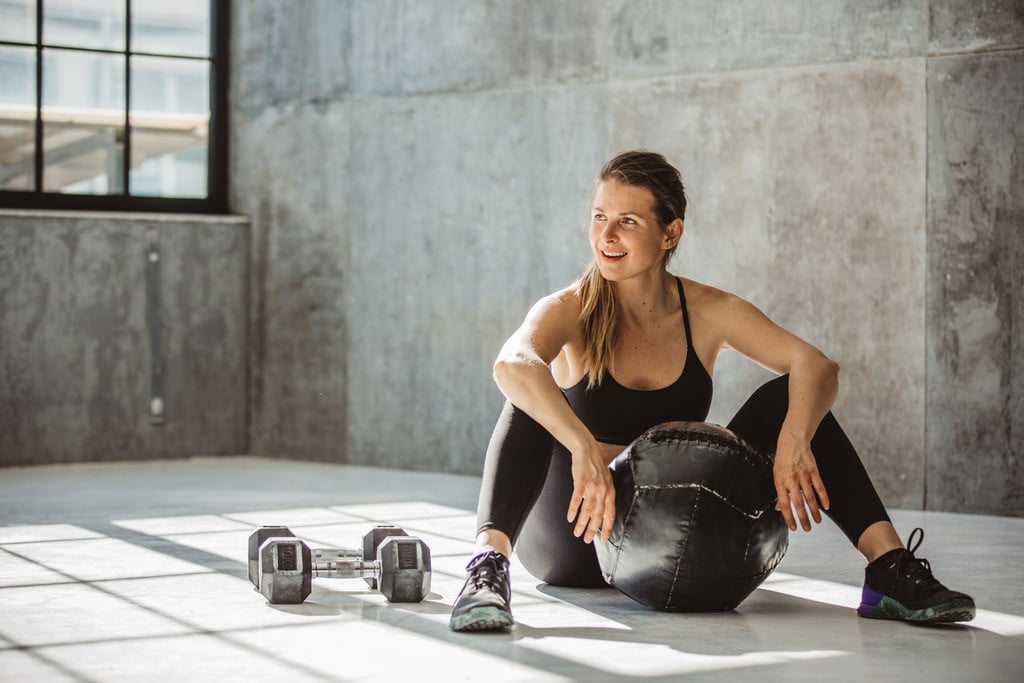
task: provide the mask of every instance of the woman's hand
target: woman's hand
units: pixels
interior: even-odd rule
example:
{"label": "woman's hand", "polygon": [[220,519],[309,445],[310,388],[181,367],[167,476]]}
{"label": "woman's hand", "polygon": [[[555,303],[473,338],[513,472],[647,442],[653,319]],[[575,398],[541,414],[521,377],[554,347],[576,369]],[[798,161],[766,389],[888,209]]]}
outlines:
{"label": "woman's hand", "polygon": [[774,481],[778,497],[776,509],[781,512],[790,531],[796,531],[797,527],[793,512],[794,506],[802,527],[806,531],[810,531],[811,527],[807,514],[808,509],[816,524],[822,522],[819,506],[827,510],[830,505],[828,496],[819,474],[815,459],[808,440],[799,438],[783,430],[779,438],[774,464]]}
{"label": "woman's hand", "polygon": [[575,521],[574,535],[590,544],[599,532],[604,543],[609,540],[615,516],[615,491],[610,471],[606,463],[607,459],[599,445],[595,442],[572,452],[572,473],[574,489],[567,514],[567,521],[571,523]]}

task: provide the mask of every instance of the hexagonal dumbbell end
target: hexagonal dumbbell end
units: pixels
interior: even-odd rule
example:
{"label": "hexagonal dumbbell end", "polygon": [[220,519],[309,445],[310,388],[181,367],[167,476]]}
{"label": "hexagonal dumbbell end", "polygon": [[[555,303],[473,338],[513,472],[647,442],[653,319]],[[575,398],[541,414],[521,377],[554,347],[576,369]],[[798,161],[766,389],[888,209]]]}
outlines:
{"label": "hexagonal dumbbell end", "polygon": [[429,547],[420,539],[412,537],[389,537],[383,541],[377,551],[380,579],[380,592],[391,602],[418,602],[423,600],[430,591],[431,579],[431,563]]}
{"label": "hexagonal dumbbell end", "polygon": [[259,592],[272,604],[301,604],[311,592],[312,574],[312,557],[310,547],[299,539],[292,537],[270,537],[259,548],[258,570],[259,576]]}
{"label": "hexagonal dumbbell end", "polygon": [[255,590],[259,591],[259,574],[258,565],[260,548],[267,539],[273,537],[294,537],[293,533],[288,527],[282,526],[260,526],[251,534],[248,540],[248,572],[249,578]]}
{"label": "hexagonal dumbbell end", "polygon": [[[408,536],[405,530],[400,527],[391,525],[378,525],[373,528],[364,535],[363,540],[363,559],[369,561],[377,559],[377,551],[384,540],[391,537],[404,537]],[[378,583],[376,578],[371,576],[365,577],[366,583],[374,590],[378,590]]]}

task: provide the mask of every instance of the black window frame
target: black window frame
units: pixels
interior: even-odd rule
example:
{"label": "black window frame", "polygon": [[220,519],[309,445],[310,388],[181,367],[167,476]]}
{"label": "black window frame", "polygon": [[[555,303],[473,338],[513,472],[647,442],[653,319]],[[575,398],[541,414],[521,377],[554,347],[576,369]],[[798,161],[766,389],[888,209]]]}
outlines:
{"label": "black window frame", "polygon": [[[210,0],[210,52],[211,70],[209,87],[210,117],[207,145],[207,197],[201,198],[135,196],[128,194],[131,150],[131,56],[169,56],[133,50],[130,38],[132,0],[124,0],[126,8],[125,24],[126,40],[124,50],[104,50],[85,48],[72,48],[76,51],[105,54],[122,54],[125,58],[125,83],[123,163],[123,193],[97,195],[50,192],[43,191],[43,125],[42,110],[43,76],[43,0],[37,0],[36,8],[35,177],[34,190],[0,190],[0,209],[84,210],[89,211],[195,213],[223,214],[228,212],[227,181],[228,151],[228,99],[230,0]],[[0,46],[26,47],[28,43],[0,41]],[[62,45],[45,47],[69,49]]]}

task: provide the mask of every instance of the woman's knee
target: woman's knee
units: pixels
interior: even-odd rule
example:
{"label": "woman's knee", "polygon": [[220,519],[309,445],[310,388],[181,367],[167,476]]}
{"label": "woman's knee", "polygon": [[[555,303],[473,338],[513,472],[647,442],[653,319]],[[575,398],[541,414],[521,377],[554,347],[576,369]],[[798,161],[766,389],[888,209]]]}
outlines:
{"label": "woman's knee", "polygon": [[758,450],[770,456],[774,456],[775,449],[782,424],[788,411],[788,387],[789,375],[785,374],[764,383],[747,399],[727,425],[728,429]]}

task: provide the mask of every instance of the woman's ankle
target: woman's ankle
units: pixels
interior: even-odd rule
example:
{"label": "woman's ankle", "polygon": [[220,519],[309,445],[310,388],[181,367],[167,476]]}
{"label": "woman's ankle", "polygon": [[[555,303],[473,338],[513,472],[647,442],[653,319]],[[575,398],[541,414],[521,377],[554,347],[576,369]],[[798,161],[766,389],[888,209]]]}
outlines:
{"label": "woman's ankle", "polygon": [[876,559],[895,549],[904,548],[903,544],[892,524],[887,521],[873,523],[863,532],[857,542],[857,548],[864,556],[869,564]]}
{"label": "woman's ankle", "polygon": [[502,532],[492,529],[486,529],[478,534],[476,541],[475,555],[484,552],[493,551],[499,553],[507,559],[511,556],[512,548],[511,541],[507,535]]}

